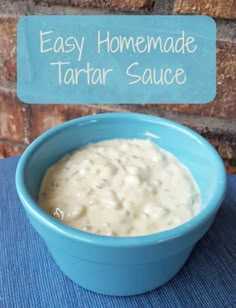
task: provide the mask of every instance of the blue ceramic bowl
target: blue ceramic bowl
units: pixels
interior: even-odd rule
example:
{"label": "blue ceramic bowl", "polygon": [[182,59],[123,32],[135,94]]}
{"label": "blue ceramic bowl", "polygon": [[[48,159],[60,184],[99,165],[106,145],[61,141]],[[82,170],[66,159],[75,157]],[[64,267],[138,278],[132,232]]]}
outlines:
{"label": "blue ceramic bowl", "polygon": [[[223,162],[213,147],[202,137],[188,128],[174,122],[165,119],[147,115],[128,113],[108,113],[79,118],[65,123],[49,130],[34,141],[27,149],[21,157],[16,171],[16,185],[18,193],[27,215],[32,225],[45,241],[49,251],[60,268],[69,278],[83,287],[100,293],[112,295],[133,295],[149,291],[162,285],[172,278],[181,268],[188,258],[196,242],[204,235],[211,225],[224,197],[226,182],[226,175]],[[39,207],[37,200],[40,184],[46,169],[60,159],[63,155],[89,143],[114,138],[137,138],[144,139],[149,138],[155,143],[172,153],[185,165],[189,168],[200,189],[202,205],[200,213],[190,221],[170,230],[146,236],[132,237],[110,237],[92,234],[77,230],[63,224],[51,217]]]}

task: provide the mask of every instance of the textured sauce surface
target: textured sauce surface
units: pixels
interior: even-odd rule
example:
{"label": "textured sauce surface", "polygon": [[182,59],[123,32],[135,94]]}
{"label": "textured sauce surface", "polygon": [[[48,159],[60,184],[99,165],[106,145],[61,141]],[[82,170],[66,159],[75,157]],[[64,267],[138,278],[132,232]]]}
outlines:
{"label": "textured sauce surface", "polygon": [[155,145],[151,141],[138,139],[129,140],[121,139],[114,139],[88,145],[67,155],[47,170],[41,185],[39,196],[39,204],[44,210],[57,219],[70,226],[84,231],[111,236],[134,236],[150,234],[173,228],[189,220],[200,211],[200,193],[188,169],[183,165],[171,154]]}

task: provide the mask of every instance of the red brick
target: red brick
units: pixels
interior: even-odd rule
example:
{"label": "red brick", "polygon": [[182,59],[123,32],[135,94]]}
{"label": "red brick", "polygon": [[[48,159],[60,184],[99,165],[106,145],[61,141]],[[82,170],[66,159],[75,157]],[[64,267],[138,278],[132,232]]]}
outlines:
{"label": "red brick", "polygon": [[16,156],[22,154],[25,148],[25,147],[20,146],[16,145],[10,145],[2,143],[0,143],[0,159],[3,158],[14,156]]}
{"label": "red brick", "polygon": [[123,10],[127,10],[144,9],[151,9],[154,3],[154,1],[150,0],[112,0],[111,3],[111,7]]}
{"label": "red brick", "polygon": [[236,54],[236,46],[233,44],[222,43],[218,43],[217,52],[217,95],[213,102],[207,104],[179,105],[174,104],[172,105],[157,105],[160,107],[169,110],[177,111],[199,115],[209,116],[223,118],[232,119],[236,119]]}
{"label": "red brick", "polygon": [[0,140],[5,140],[22,144],[28,144],[28,106],[22,103],[17,99],[14,91],[0,90]]}
{"label": "red brick", "polygon": [[211,16],[215,18],[217,18],[236,19],[236,4],[235,0],[187,0],[189,1],[183,0],[175,0],[174,7],[174,12],[177,14],[199,14]]}
{"label": "red brick", "polygon": [[0,142],[0,159],[1,159],[6,157],[6,153],[2,144]]}
{"label": "red brick", "polygon": [[64,105],[64,109],[63,112],[65,115],[67,120],[73,119],[76,118],[83,116],[85,116],[102,112],[104,112],[103,108],[100,107],[102,106],[96,105],[98,106],[91,105],[93,106],[87,105]]}
{"label": "red brick", "polygon": [[225,161],[225,163],[226,171],[231,174],[236,175],[236,166],[232,166],[228,161]]}
{"label": "red brick", "polygon": [[0,80],[6,79],[9,80],[15,80],[16,78],[16,24],[18,19],[14,17],[0,17]]}
{"label": "red brick", "polygon": [[55,126],[68,120],[87,115],[103,111],[98,107],[94,107],[87,105],[30,105],[31,112],[30,123],[30,141],[34,140],[34,139],[47,130]]}
{"label": "red brick", "polygon": [[123,10],[149,9],[153,6],[154,0],[36,0],[36,3],[42,3],[50,5],[57,4],[66,5],[70,5],[79,7],[94,8],[106,8],[106,7]]}
{"label": "red brick", "polygon": [[[34,0],[35,4],[44,4],[49,6],[56,5],[68,5],[80,7],[95,8],[103,8],[107,7],[117,9],[133,10],[138,9],[151,9],[154,3],[154,0]],[[17,0],[13,1],[17,2]],[[27,2],[27,0],[24,1]]]}
{"label": "red brick", "polygon": [[57,125],[65,121],[66,121],[66,119],[64,115],[63,115],[61,111],[62,105],[31,105],[30,108],[31,114],[29,123],[30,127],[30,141],[34,140],[37,137],[45,131],[52,127]]}

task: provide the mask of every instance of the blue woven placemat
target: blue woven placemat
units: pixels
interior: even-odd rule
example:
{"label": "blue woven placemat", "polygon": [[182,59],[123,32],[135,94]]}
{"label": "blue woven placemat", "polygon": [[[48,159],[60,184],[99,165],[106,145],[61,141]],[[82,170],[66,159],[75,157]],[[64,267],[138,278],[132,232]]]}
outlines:
{"label": "blue woven placemat", "polygon": [[1,269],[0,284],[0,307],[15,308],[53,307],[60,308],[81,307],[85,308],[94,307],[142,308],[151,307],[184,307],[188,308],[197,307],[211,308],[236,307],[236,176],[229,176],[226,198],[210,230],[196,246],[189,260],[177,276],[164,286],[151,292],[141,295],[129,297],[113,297],[100,295],[81,288],[66,277],[57,266],[49,254],[46,247],[41,239],[31,226],[27,219],[16,193],[15,184],[15,170],[19,158],[12,158],[0,160],[0,262]]}

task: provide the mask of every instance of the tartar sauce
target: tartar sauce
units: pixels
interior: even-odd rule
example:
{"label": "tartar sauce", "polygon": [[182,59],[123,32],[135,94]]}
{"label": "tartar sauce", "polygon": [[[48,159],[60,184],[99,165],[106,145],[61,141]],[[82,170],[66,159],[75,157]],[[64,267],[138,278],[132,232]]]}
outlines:
{"label": "tartar sauce", "polygon": [[114,139],[88,145],[67,155],[47,170],[41,185],[39,196],[39,203],[42,208],[55,218],[72,227],[88,232],[111,236],[136,236],[150,234],[173,228],[189,220],[200,211],[200,194],[192,176],[186,167],[179,162],[173,155],[157,146],[149,140],[135,139],[131,140],[121,139]]}

